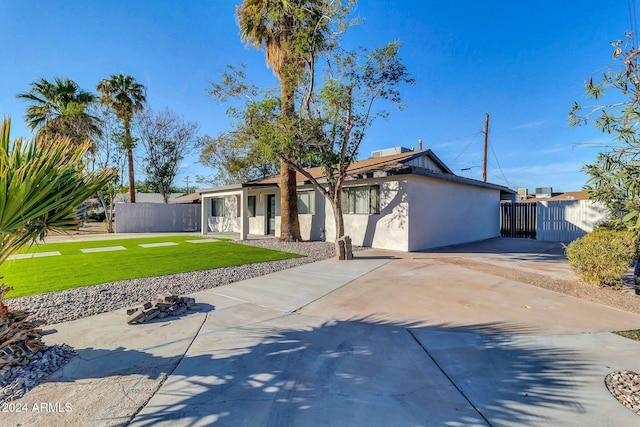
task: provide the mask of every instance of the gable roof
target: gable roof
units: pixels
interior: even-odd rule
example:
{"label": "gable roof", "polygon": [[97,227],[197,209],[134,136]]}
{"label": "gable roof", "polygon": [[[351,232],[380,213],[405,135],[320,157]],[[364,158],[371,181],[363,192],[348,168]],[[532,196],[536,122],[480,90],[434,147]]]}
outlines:
{"label": "gable roof", "polygon": [[[433,170],[435,172],[455,175],[430,149],[426,150],[408,152],[379,157],[374,157],[358,161],[352,163],[347,170],[348,176],[356,176],[366,174],[375,171],[388,171],[404,167],[413,160],[426,156],[440,170]],[[280,180],[279,175],[273,175],[268,177],[251,181],[246,184],[251,185],[279,184]],[[319,179],[325,177],[321,167],[307,168],[307,170],[314,178]],[[300,184],[307,182],[308,178],[300,172],[296,172],[296,181]]]}
{"label": "gable roof", "polygon": [[[412,174],[481,187],[496,189],[505,194],[516,194],[516,192],[504,186],[455,175],[431,150],[427,149],[371,158],[353,162],[347,170],[347,176],[351,178],[358,178],[373,177],[375,172],[381,172],[387,175]],[[281,183],[279,174],[239,184],[211,189],[200,190],[201,193],[219,192],[223,190],[235,190],[245,187],[264,187],[277,186]],[[321,167],[315,167],[306,169],[313,177],[320,180],[325,177]],[[309,179],[300,172],[296,172],[296,180],[298,185],[305,185],[310,184]]]}

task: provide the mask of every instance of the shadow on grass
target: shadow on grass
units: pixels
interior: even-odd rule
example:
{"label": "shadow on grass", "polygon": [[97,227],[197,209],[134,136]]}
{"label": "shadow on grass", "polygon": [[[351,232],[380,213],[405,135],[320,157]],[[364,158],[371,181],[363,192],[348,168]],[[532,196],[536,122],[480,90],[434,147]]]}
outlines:
{"label": "shadow on grass", "polygon": [[[576,400],[575,388],[580,386],[580,380],[593,366],[586,355],[574,350],[539,345],[527,336],[512,336],[527,330],[515,324],[493,323],[459,326],[443,324],[421,328],[410,322],[375,321],[368,318],[345,321],[328,321],[297,315],[286,315],[260,323],[235,327],[211,327],[197,337],[190,349],[161,388],[134,419],[132,425],[149,426],[161,423],[185,425],[419,425],[454,425],[521,424],[554,424],[545,414],[556,410],[582,415],[593,402]],[[120,360],[106,375],[144,374],[153,379],[171,371],[180,358],[157,357],[145,352],[121,349],[114,350],[84,349],[77,351],[82,359]],[[73,381],[99,373],[76,371]]]}

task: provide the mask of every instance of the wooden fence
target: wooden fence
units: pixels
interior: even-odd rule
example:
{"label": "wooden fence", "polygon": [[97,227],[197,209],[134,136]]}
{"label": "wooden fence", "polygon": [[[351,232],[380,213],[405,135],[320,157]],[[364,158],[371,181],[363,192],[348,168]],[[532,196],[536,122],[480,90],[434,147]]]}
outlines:
{"label": "wooden fence", "polygon": [[537,203],[502,203],[500,206],[500,232],[501,237],[525,238],[536,239],[537,222],[536,220],[537,210]]}

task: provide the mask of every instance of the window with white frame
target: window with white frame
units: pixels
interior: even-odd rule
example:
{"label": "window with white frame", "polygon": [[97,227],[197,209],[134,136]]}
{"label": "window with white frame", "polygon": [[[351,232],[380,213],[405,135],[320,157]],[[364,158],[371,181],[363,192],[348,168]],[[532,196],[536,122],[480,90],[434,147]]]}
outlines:
{"label": "window with white frame", "polygon": [[372,186],[352,187],[343,189],[344,201],[343,211],[348,214],[380,214],[379,197],[380,188],[378,184]]}
{"label": "window with white frame", "polygon": [[225,198],[223,197],[215,197],[211,199],[211,216],[218,217],[224,217],[225,208]]}
{"label": "window with white frame", "polygon": [[313,190],[308,191],[297,192],[298,204],[298,214],[314,214],[315,205],[314,201],[315,199]]}

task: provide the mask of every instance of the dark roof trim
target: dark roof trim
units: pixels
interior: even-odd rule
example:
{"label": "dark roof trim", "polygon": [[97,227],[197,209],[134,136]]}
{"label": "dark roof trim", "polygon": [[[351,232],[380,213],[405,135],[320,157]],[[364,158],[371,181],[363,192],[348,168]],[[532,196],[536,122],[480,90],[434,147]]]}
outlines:
{"label": "dark roof trim", "polygon": [[267,183],[251,182],[247,182],[241,184],[243,188],[264,188],[273,187],[277,187],[280,185],[273,183]]}
{"label": "dark roof trim", "polygon": [[227,191],[240,190],[244,188],[265,188],[272,187],[270,188],[278,187],[278,184],[272,184],[268,183],[264,184],[262,183],[248,182],[246,183],[229,185],[199,190],[198,193],[202,194],[206,194],[223,192]]}
{"label": "dark roof trim", "polygon": [[503,193],[516,194],[516,191],[500,185],[459,176],[454,174],[452,175],[440,173],[421,168],[413,167],[410,173],[418,175],[428,177],[475,186],[499,190]]}

